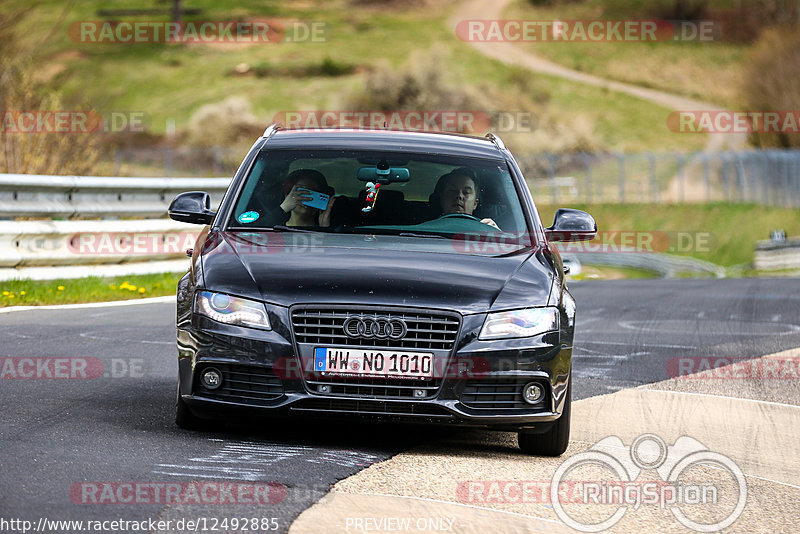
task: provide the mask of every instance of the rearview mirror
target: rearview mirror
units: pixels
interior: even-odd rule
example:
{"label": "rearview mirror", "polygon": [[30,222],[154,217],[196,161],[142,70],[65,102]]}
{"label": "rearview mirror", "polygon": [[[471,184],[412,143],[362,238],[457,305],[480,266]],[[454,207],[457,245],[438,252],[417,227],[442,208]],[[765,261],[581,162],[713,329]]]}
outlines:
{"label": "rearview mirror", "polygon": [[177,221],[196,224],[211,224],[217,214],[210,209],[210,197],[208,193],[200,191],[193,191],[179,194],[172,202],[167,210],[170,218]]}
{"label": "rearview mirror", "polygon": [[386,184],[398,182],[408,182],[410,178],[409,169],[402,167],[392,167],[384,169],[377,167],[363,167],[359,168],[357,177],[359,181]]}
{"label": "rearview mirror", "polygon": [[545,229],[547,239],[552,242],[586,241],[594,238],[597,233],[597,227],[594,218],[589,214],[580,210],[565,208],[559,208],[555,214],[553,224],[551,227]]}

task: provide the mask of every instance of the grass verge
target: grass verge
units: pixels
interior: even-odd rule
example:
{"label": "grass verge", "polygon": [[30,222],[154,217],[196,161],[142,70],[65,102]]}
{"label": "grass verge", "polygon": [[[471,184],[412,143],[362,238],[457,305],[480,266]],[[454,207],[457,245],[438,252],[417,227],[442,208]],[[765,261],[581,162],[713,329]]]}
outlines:
{"label": "grass verge", "polygon": [[647,279],[658,278],[659,274],[645,269],[599,266],[585,264],[582,265],[580,274],[572,275],[568,275],[567,281],[595,281],[606,280],[629,279]]}
{"label": "grass verge", "polygon": [[[655,42],[628,41],[627,42],[527,42],[520,45],[529,52],[569,68],[610,79],[664,91],[699,100],[734,107],[741,105],[742,66],[750,46],[718,41],[677,41]],[[527,0],[516,0],[504,14],[504,19],[547,20],[595,20],[599,12],[608,11],[612,4],[606,0],[596,0],[551,6],[534,6]],[[625,19],[627,11],[616,12],[612,9],[608,19]]]}
{"label": "grass verge", "polygon": [[[749,268],[753,260],[756,241],[768,239],[772,229],[784,229],[789,237],[800,235],[800,210],[768,207],[750,204],[719,204],[591,204],[574,204],[569,206],[589,212],[595,219],[602,238],[607,242],[619,242],[622,235],[613,232],[625,233],[629,239],[652,239],[654,251],[693,257],[727,267],[740,266]],[[550,225],[557,206],[538,206],[544,225]]]}
{"label": "grass verge", "polygon": [[136,275],[121,277],[91,277],[76,279],[66,279],[42,281],[19,280],[0,282],[0,307],[34,305],[48,305],[137,299],[175,294],[177,283],[182,275],[175,273],[164,273],[162,274]]}

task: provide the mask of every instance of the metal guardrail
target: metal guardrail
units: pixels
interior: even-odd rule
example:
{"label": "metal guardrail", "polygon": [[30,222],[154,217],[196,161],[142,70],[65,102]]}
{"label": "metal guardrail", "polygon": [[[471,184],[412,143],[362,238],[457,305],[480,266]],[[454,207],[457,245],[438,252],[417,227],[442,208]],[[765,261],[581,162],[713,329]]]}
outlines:
{"label": "metal guardrail", "polygon": [[756,244],[754,263],[756,269],[766,271],[800,269],[800,238],[793,238],[780,241],[761,241]]}
{"label": "metal guardrail", "polygon": [[[596,154],[579,153],[518,155],[517,159],[538,204],[563,204],[572,202],[657,203],[681,203],[714,202],[751,203],[779,207],[800,207],[800,149],[788,150],[758,150],[731,152],[704,152],[689,154],[652,152]],[[569,175],[572,180],[567,188],[562,176]]]}
{"label": "metal guardrail", "polygon": [[33,266],[44,266],[106,264],[186,258],[185,251],[193,246],[200,229],[197,225],[177,222],[169,219],[146,219],[142,220],[102,221],[0,221],[0,268],[15,268]]}
{"label": "metal guardrail", "polygon": [[[81,276],[126,268],[131,272],[145,272],[157,265],[169,263],[170,271],[188,264],[184,250],[193,246],[199,227],[164,219],[169,204],[178,193],[191,190],[203,190],[211,194],[215,207],[219,203],[230,182],[230,178],[128,178],[0,174],[0,219],[26,218],[105,219],[101,220],[0,220],[0,280],[29,277],[42,279]],[[630,253],[589,253],[579,256],[581,262],[588,263],[646,268],[670,277],[685,272],[705,273],[715,276],[724,276],[724,270],[714,265],[687,257]],[[575,188],[575,179],[567,176],[557,183],[569,190]]]}
{"label": "metal guardrail", "polygon": [[195,190],[208,191],[215,205],[220,202],[230,182],[231,178],[134,178],[0,174],[0,218],[29,217],[39,218],[44,217],[75,219],[80,218],[165,217],[170,201],[181,192]]}
{"label": "metal guardrail", "polygon": [[627,252],[578,252],[569,254],[577,258],[580,262],[585,264],[644,269],[655,272],[664,277],[671,278],[688,274],[710,276],[723,279],[726,275],[725,268],[715,264],[694,258],[675,256],[660,253],[642,252],[631,251]]}

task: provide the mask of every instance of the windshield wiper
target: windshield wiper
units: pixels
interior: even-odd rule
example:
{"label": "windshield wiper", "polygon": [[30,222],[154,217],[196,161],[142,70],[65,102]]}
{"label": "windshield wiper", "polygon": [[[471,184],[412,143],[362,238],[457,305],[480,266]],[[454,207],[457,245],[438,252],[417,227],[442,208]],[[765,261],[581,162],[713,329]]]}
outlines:
{"label": "windshield wiper", "polygon": [[404,237],[426,238],[445,239],[449,239],[442,235],[438,234],[434,234],[405,232],[402,232],[398,234],[393,234]]}
{"label": "windshield wiper", "polygon": [[312,233],[316,233],[321,231],[319,230],[306,229],[304,228],[290,227],[285,225],[274,225],[271,229],[275,231],[284,232],[293,232]]}

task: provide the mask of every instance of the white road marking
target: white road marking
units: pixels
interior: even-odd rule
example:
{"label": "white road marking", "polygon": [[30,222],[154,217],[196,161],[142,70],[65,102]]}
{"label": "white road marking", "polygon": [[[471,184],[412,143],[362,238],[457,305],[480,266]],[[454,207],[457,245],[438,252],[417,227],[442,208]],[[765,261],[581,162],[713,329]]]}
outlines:
{"label": "white road marking", "polygon": [[[787,335],[800,331],[800,325],[796,325],[787,323],[776,323],[760,321],[740,321],[740,323],[751,327],[755,330],[747,332],[730,332],[731,324],[725,321],[720,320],[718,321],[705,321],[703,324],[707,327],[712,323],[718,323],[725,326],[724,331],[704,331],[697,329],[691,331],[691,335],[717,335],[754,337],[761,336]],[[617,324],[624,329],[633,330],[638,332],[649,331],[660,334],[672,333],[686,335],[686,329],[681,327],[683,325],[696,326],[695,321],[680,320],[672,319],[668,320],[659,321],[655,327],[648,329],[636,325],[643,323],[649,323],[645,321],[619,321]],[[780,331],[763,331],[765,330],[774,329],[775,326],[781,326],[786,328],[786,330]],[[672,323],[673,330],[664,327]],[[754,329],[758,326],[766,327],[766,329],[762,328],[757,331]]]}
{"label": "white road marking", "polygon": [[265,480],[269,475],[268,468],[279,462],[312,452],[304,461],[316,464],[334,464],[349,467],[360,467],[368,465],[380,459],[378,456],[351,450],[329,450],[319,451],[310,446],[300,445],[287,445],[253,442],[240,442],[228,443],[212,437],[209,441],[220,443],[223,447],[209,456],[188,458],[184,464],[157,464],[154,473],[178,476],[243,479],[248,481]]}
{"label": "white road marking", "polygon": [[[652,347],[661,348],[690,349],[697,349],[700,347],[694,346],[690,346],[667,344],[645,344],[639,346],[642,348],[648,348]],[[629,342],[613,342],[590,340],[581,340],[579,344],[592,344],[611,345],[626,346],[632,344]]]}
{"label": "white road marking", "polygon": [[23,311],[38,310],[65,310],[125,306],[144,304],[152,304],[159,303],[176,302],[176,296],[166,296],[162,297],[153,297],[141,299],[103,302],[57,305],[35,306],[15,306],[0,308],[0,314]]}
{"label": "white road marking", "polygon": [[88,339],[104,341],[112,341],[116,343],[123,342],[127,342],[147,344],[167,345],[174,346],[177,344],[173,341],[168,342],[166,341],[156,341],[148,340],[132,339],[128,339],[122,340],[118,338],[112,338],[101,336],[95,335],[90,332],[83,332],[78,334],[81,337]]}

